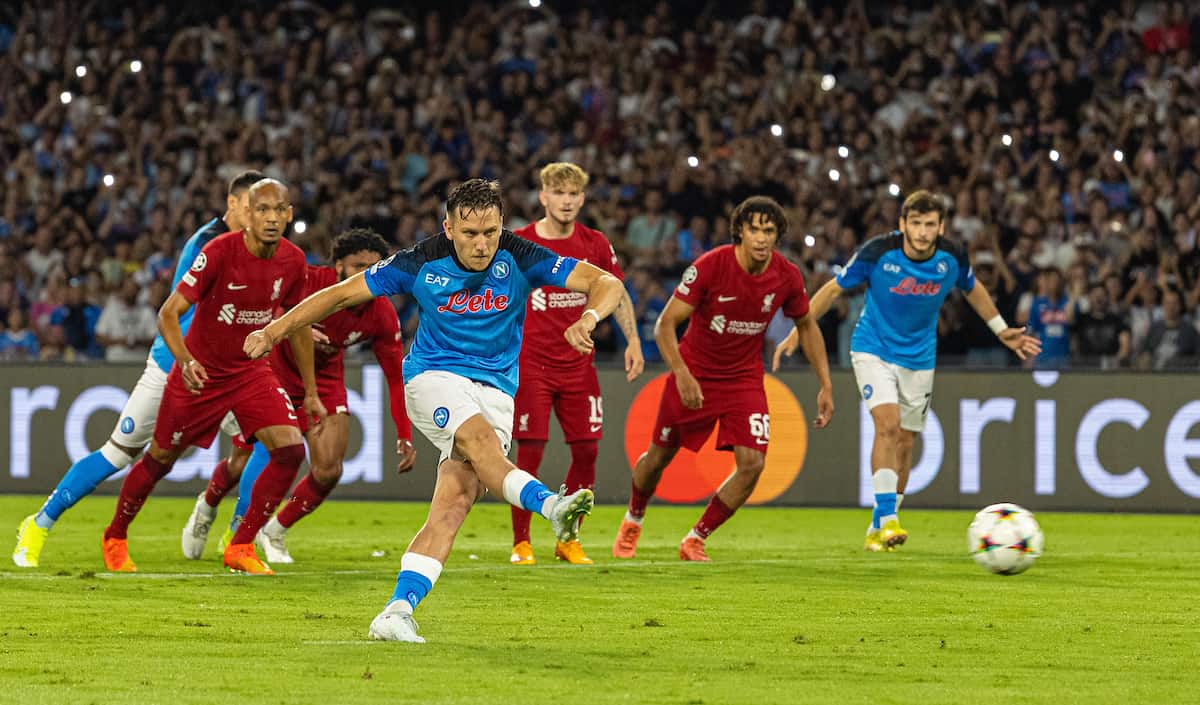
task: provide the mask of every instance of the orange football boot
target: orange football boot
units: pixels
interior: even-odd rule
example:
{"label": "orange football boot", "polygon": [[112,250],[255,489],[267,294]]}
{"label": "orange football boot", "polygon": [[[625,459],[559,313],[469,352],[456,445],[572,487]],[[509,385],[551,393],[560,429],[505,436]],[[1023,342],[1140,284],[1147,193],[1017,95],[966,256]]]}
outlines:
{"label": "orange football boot", "polygon": [[695,537],[688,537],[681,542],[679,552],[680,559],[684,561],[709,562],[711,561],[705,550],[705,545],[703,540]]}
{"label": "orange football boot", "polygon": [[574,540],[566,543],[560,542],[556,542],[555,555],[556,559],[565,561],[571,564],[582,565],[589,565],[595,562],[587,556],[578,540]]}
{"label": "orange football boot", "polygon": [[226,547],[223,558],[224,565],[231,571],[255,575],[274,575],[274,571],[258,557],[252,543],[230,544]]}
{"label": "orange football boot", "polygon": [[112,572],[137,572],[137,567],[129,556],[127,539],[105,538],[102,545],[103,555],[106,568]]}
{"label": "orange football boot", "polygon": [[642,529],[642,525],[626,520],[622,520],[612,550],[612,555],[617,558],[629,559],[635,557],[638,540]]}
{"label": "orange football boot", "polygon": [[535,565],[537,561],[534,555],[531,543],[527,541],[523,541],[514,545],[512,551],[510,558],[510,562],[515,565]]}

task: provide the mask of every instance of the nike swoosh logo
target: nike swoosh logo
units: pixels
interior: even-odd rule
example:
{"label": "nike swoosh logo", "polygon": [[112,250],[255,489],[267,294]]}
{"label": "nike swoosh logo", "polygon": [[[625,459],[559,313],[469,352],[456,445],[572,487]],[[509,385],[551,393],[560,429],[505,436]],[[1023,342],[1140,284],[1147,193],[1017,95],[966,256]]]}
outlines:
{"label": "nike swoosh logo", "polygon": [[737,296],[718,296],[717,298],[718,302],[726,302],[736,300]]}
{"label": "nike swoosh logo", "polygon": [[240,290],[244,289],[248,287],[248,285],[236,285],[232,283],[228,283],[228,290]]}
{"label": "nike swoosh logo", "polygon": [[601,425],[591,425],[589,426],[590,432],[594,433],[600,431],[602,427]]}
{"label": "nike swoosh logo", "polygon": [[761,445],[765,445],[769,442],[767,440],[761,439],[756,438],[755,440],[756,444]]}

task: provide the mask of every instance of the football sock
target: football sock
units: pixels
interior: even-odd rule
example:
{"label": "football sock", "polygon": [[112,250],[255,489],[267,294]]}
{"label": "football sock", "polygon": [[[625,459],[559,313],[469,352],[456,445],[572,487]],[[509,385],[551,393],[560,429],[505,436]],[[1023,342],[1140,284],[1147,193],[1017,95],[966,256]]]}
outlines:
{"label": "football sock", "polygon": [[250,505],[234,534],[231,544],[244,544],[251,543],[260,529],[271,517],[291,485],[299,468],[305,457],[305,447],[301,442],[269,451],[270,461],[254,485]]}
{"label": "football sock", "polygon": [[708,536],[732,516],[736,510],[730,508],[722,501],[718,495],[714,494],[711,499],[700,519],[689,533],[689,537],[694,536],[703,540],[708,538]]}
{"label": "football sock", "polygon": [[896,500],[896,508],[897,514],[900,509],[905,495],[901,493],[897,493]]}
{"label": "football sock", "polygon": [[[536,440],[532,441],[518,441],[517,450],[517,463],[519,467],[526,468],[529,474],[536,477],[545,449],[545,441]],[[512,506],[511,511],[513,538],[513,545],[531,540],[530,531],[531,513],[520,507]]]}
{"label": "football sock", "polygon": [[291,497],[278,515],[278,522],[285,528],[290,528],[295,522],[313,512],[325,499],[336,485],[336,483],[326,486],[318,482],[309,471],[295,488]]}
{"label": "football sock", "polygon": [[55,488],[35,517],[35,524],[41,528],[50,529],[63,513],[92,492],[100,482],[111,476],[130,463],[132,459],[109,441],[100,449],[91,453],[74,463]]}
{"label": "football sock", "polygon": [[[583,440],[569,444],[571,455],[571,462],[564,482],[568,495],[582,488],[595,489],[596,463],[598,455],[598,443],[594,440]],[[584,516],[580,518],[577,526],[581,526]]]}
{"label": "football sock", "polygon": [[222,459],[214,469],[205,492],[205,502],[211,507],[217,507],[221,501],[232,487],[237,484],[237,480],[230,475],[228,468],[228,459]]}
{"label": "football sock", "polygon": [[397,605],[401,611],[411,614],[420,601],[426,597],[442,572],[442,563],[430,557],[410,552],[406,552],[402,557],[400,571],[397,577],[395,590],[388,606]]}
{"label": "football sock", "polygon": [[897,497],[898,475],[893,469],[883,468],[875,472],[872,477],[875,502],[872,517],[872,526],[877,529],[890,521],[897,518]]}
{"label": "football sock", "polygon": [[628,508],[626,515],[626,519],[640,525],[643,521],[647,506],[650,500],[653,495],[653,491],[641,491],[634,480],[631,484],[631,493]]}
{"label": "football sock", "polygon": [[254,443],[253,450],[239,481],[239,493],[233,516],[231,520],[230,529],[236,531],[238,525],[248,510],[253,491],[254,484],[270,460],[269,452],[262,443]]}
{"label": "football sock", "polygon": [[126,539],[128,527],[140,510],[158,481],[169,473],[171,465],[160,463],[147,452],[134,465],[122,484],[113,519],[104,534],[104,538]]}
{"label": "football sock", "polygon": [[503,481],[502,492],[504,499],[514,506],[519,506],[530,512],[536,512],[548,517],[547,513],[554,503],[546,502],[557,495],[527,471],[515,468],[508,472]]}

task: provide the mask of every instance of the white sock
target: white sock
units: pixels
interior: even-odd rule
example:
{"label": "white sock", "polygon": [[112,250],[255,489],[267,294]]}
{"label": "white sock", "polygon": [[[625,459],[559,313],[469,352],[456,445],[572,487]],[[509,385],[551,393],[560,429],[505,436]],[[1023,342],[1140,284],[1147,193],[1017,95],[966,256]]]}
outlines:
{"label": "white sock", "polygon": [[287,527],[282,526],[278,519],[278,515],[276,515],[271,517],[271,518],[261,531],[269,535],[281,536],[286,533]]}
{"label": "white sock", "polygon": [[896,503],[896,507],[897,513],[901,507],[903,500],[905,495],[901,493],[897,493]]}
{"label": "white sock", "polygon": [[702,543],[705,539],[698,534],[693,527],[688,533],[685,537],[684,541],[694,538],[700,540]]}
{"label": "white sock", "polygon": [[[873,489],[876,496],[883,494],[896,494],[898,485],[898,475],[895,470],[888,468],[881,468],[872,475],[872,479]],[[878,523],[880,528],[890,521],[898,519],[894,509],[893,512],[885,515],[881,513],[878,517]]]}
{"label": "white sock", "polygon": [[641,517],[636,517],[631,514],[628,510],[625,514],[625,521],[641,526],[644,521],[644,515]]}

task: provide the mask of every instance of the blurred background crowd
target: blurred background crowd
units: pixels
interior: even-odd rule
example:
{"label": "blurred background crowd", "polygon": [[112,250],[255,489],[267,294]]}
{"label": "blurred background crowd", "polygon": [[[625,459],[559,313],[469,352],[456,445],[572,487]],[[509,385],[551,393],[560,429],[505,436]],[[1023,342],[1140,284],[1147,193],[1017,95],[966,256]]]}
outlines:
{"label": "blurred background crowd", "polygon": [[[332,236],[348,226],[370,225],[400,248],[438,231],[447,187],[468,176],[496,177],[505,188],[510,229],[539,217],[536,171],[549,161],[575,161],[593,175],[581,220],[608,233],[624,263],[649,359],[657,359],[651,327],[683,268],[705,250],[728,241],[728,212],[747,194],[769,194],[787,207],[791,225],[781,249],[804,269],[811,292],[836,273],[865,238],[895,228],[902,196],[920,187],[945,194],[947,236],[967,244],[976,270],[1009,321],[1027,322],[1043,340],[1042,367],[1196,368],[1200,360],[1200,250],[1196,229],[1200,216],[1200,6],[1179,2],[977,2],[633,1],[410,2],[402,12],[383,3],[253,2],[234,12],[222,3],[70,2],[59,0],[0,7],[0,359],[137,360],[145,356],[183,239],[223,209],[226,180],[245,168],[258,168],[291,184],[297,219],[290,237],[323,262]],[[1016,365],[959,296],[948,300],[939,323],[941,364]],[[848,297],[821,322],[833,360],[848,364],[849,332],[862,305],[861,297]],[[600,348],[611,354],[621,344],[607,327]],[[412,305],[396,301],[411,334]],[[770,333],[777,340],[788,331],[782,320]]]}

